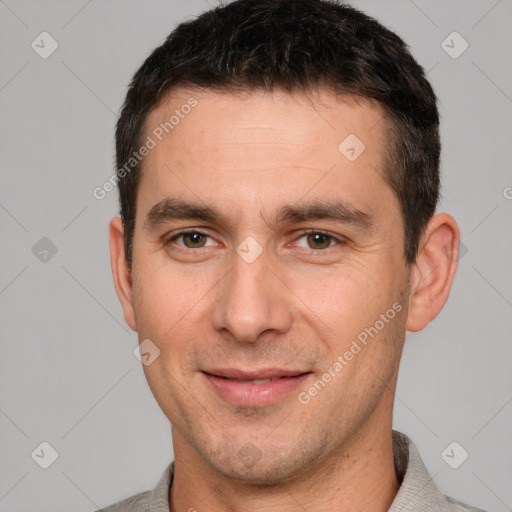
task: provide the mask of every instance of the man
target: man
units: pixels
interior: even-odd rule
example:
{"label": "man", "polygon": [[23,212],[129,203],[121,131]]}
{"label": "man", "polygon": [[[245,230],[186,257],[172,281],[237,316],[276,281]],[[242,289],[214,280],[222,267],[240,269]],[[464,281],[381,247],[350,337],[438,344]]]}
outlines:
{"label": "man", "polygon": [[325,1],[240,0],[210,11],[178,27],[135,73],[117,126],[116,143],[121,212],[110,224],[111,260],[116,289],[129,326],[138,332],[148,385],[172,426],[174,458],[156,488],[109,507],[105,511],[334,511],[406,511],[477,510],[440,494],[408,437],[392,430],[393,398],[406,330],[419,331],[437,316],[447,300],[457,265],[459,230],[452,216],[435,213],[439,190],[439,124],[435,96],[422,71],[399,37],[356,9]]}

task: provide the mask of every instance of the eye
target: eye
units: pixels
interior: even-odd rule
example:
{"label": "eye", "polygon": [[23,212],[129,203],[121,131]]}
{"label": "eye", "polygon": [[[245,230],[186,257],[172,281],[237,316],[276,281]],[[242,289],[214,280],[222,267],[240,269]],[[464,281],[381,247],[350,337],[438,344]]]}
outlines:
{"label": "eye", "polygon": [[[306,231],[297,239],[297,245],[306,249],[323,250],[327,249],[335,245],[339,245],[344,243],[343,240],[335,237],[326,233],[319,231],[309,230],[311,231]],[[303,239],[307,240],[306,241],[306,245],[301,245],[298,241]]]}
{"label": "eye", "polygon": [[[208,238],[212,239],[206,234],[199,231],[192,230],[188,231],[182,231],[176,234],[169,239],[166,243],[167,245],[180,239],[182,239],[183,243],[177,243],[178,246],[183,247],[190,249],[198,249],[208,246],[206,242]],[[212,240],[213,243],[210,243],[209,246],[215,245],[215,242]]]}
{"label": "eye", "polygon": [[[301,248],[317,251],[323,251],[337,245],[342,245],[346,242],[343,238],[339,238],[324,232],[315,230],[309,230],[303,232],[301,236],[295,240],[295,244]],[[192,230],[184,230],[177,233],[170,237],[165,243],[166,246],[173,243],[181,248],[188,249],[200,249],[218,245],[209,235],[199,231],[191,229]]]}

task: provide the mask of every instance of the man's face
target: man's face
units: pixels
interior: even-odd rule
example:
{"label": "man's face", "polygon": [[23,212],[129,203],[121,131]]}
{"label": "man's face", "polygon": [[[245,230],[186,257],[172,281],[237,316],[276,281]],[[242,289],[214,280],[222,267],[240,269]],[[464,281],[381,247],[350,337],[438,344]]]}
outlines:
{"label": "man's face", "polygon": [[[383,111],[373,103],[348,97],[338,99],[326,89],[309,96],[279,92],[265,95],[255,92],[245,97],[216,93],[189,93],[180,89],[149,115],[145,132],[158,143],[146,158],[138,195],[133,257],[133,310],[140,341],[150,339],[161,353],[144,371],[153,394],[173,426],[174,449],[226,476],[265,484],[285,481],[349,449],[357,434],[390,428],[393,389],[405,331],[409,270],[404,261],[403,224],[397,199],[383,177],[384,130]],[[185,219],[172,217],[172,201],[187,202],[210,210]],[[177,109],[183,115],[161,142],[151,132],[168,121]],[[324,206],[338,203],[336,219],[323,215],[321,209],[305,210],[308,205]],[[268,372],[289,377],[264,383]],[[191,96],[198,101],[193,109],[180,109]],[[261,383],[238,382],[226,375],[244,380],[260,376]]]}

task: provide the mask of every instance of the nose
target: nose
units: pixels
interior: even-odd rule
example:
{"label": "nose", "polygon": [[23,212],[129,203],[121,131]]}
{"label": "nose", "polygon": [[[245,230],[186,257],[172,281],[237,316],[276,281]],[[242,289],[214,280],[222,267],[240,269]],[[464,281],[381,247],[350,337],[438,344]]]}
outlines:
{"label": "nose", "polygon": [[223,334],[227,332],[240,343],[254,343],[267,331],[275,331],[275,334],[283,334],[291,328],[293,319],[292,310],[292,292],[278,276],[278,271],[269,267],[270,262],[264,251],[255,261],[250,262],[246,261],[236,253],[233,254],[231,269],[219,284],[216,300],[212,312],[212,327]]}

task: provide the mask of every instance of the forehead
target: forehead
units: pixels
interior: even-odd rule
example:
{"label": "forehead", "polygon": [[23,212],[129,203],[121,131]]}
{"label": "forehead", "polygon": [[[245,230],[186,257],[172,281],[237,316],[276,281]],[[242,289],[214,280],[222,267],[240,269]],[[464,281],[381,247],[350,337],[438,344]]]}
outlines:
{"label": "forehead", "polygon": [[375,187],[388,188],[383,178],[382,162],[385,145],[384,111],[377,102],[348,95],[337,95],[327,88],[308,93],[267,92],[257,91],[242,94],[186,89],[176,89],[148,115],[144,139],[151,138],[155,145],[145,159],[140,187],[141,199],[155,203],[171,190],[191,198],[205,200],[209,202],[222,200],[225,207],[234,206],[240,214],[243,205],[269,203],[316,193],[336,195],[336,191],[343,191],[349,201],[356,204],[366,195],[370,200],[375,194]]}
{"label": "forehead", "polygon": [[[267,92],[257,90],[243,93],[233,93],[213,91],[201,91],[180,88],[169,93],[156,109],[150,112],[146,124],[146,134],[154,133],[158,139],[163,138],[165,143],[182,144],[182,150],[196,153],[194,149],[216,150],[225,145],[245,144],[244,153],[248,150],[247,143],[272,145],[281,144],[297,144],[306,151],[312,149],[318,150],[320,145],[325,149],[337,150],[342,137],[353,132],[368,143],[379,142],[383,125],[384,111],[378,102],[348,94],[336,95],[331,89],[321,89],[313,91],[289,93],[279,90]],[[233,153],[241,149],[232,146]]]}

